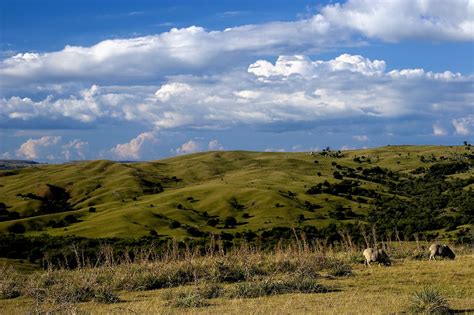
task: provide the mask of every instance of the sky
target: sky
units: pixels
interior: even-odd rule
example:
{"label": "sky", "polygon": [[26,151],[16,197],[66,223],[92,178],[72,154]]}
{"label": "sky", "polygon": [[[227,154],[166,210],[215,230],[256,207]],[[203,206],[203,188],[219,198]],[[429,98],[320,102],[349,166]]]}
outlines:
{"label": "sky", "polygon": [[203,151],[229,150],[282,151],[316,151],[329,146],[333,149],[353,149],[402,144],[458,145],[474,141],[474,0],[445,0],[251,1],[148,1],[34,0],[24,1],[2,0],[0,4],[0,159],[24,159],[50,163],[95,159],[131,160],[152,160]]}

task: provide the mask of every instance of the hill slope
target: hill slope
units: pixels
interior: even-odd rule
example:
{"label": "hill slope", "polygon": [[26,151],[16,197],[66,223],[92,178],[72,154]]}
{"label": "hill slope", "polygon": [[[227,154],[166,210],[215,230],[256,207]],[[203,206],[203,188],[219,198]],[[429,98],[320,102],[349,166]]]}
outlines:
{"label": "hill slope", "polygon": [[[434,193],[450,194],[432,216],[438,220],[436,224],[427,226],[426,230],[438,229],[443,217],[448,217],[445,224],[455,231],[471,220],[472,208],[465,200],[471,198],[474,180],[473,155],[469,147],[403,146],[390,146],[381,148],[354,151],[307,153],[213,152],[200,153],[151,162],[119,163],[103,160],[57,165],[39,165],[17,170],[0,172],[0,222],[0,231],[23,232],[24,227],[29,234],[47,233],[54,235],[75,235],[89,237],[129,237],[147,235],[153,230],[162,235],[176,237],[199,236],[201,232],[230,233],[249,231],[259,232],[277,227],[294,227],[306,225],[321,228],[335,222],[351,223],[378,220],[384,222],[374,210],[384,208],[390,198],[399,203],[406,201],[408,207],[426,197],[426,181]],[[233,220],[226,217],[234,217],[238,223],[234,226]],[[409,214],[405,208],[400,217]],[[407,187],[416,182],[417,187]],[[393,211],[389,204],[386,211]],[[421,188],[423,193],[415,193]]]}

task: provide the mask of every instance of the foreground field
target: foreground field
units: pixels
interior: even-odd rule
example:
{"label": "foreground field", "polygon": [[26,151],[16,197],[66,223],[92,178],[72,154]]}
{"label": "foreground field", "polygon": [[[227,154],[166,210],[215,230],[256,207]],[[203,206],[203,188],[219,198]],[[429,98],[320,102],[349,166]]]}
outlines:
{"label": "foreground field", "polygon": [[[23,297],[7,300],[0,300],[0,314],[21,314],[41,312],[83,313],[104,314],[116,313],[133,314],[313,314],[377,314],[400,313],[409,310],[414,293],[428,287],[435,288],[448,302],[452,313],[474,313],[474,256],[471,248],[457,249],[463,253],[454,260],[427,261],[425,256],[421,260],[415,259],[412,252],[409,257],[394,259],[391,267],[374,266],[367,269],[359,260],[361,254],[331,253],[323,258],[320,253],[311,252],[297,253],[287,251],[266,255],[262,253],[249,253],[248,257],[229,256],[188,258],[180,262],[168,262],[175,267],[167,271],[171,275],[179,265],[182,274],[183,266],[193,273],[196,281],[187,284],[156,290],[132,290],[131,285],[143,269],[155,268],[156,277],[160,276],[158,265],[140,265],[118,266],[98,270],[90,269],[75,271],[56,271],[56,275],[52,274],[48,275],[49,282],[54,282],[55,276],[67,283],[69,275],[76,281],[81,277],[86,277],[90,281],[96,281],[94,274],[100,274],[104,279],[108,275],[115,275],[112,281],[119,283],[121,275],[130,289],[118,292],[118,300],[113,303],[100,303],[96,302],[74,303],[56,298],[54,303],[47,299],[41,300]],[[306,293],[279,294],[269,290],[260,297],[252,297],[248,291],[241,290],[246,283],[255,285],[254,278],[263,279],[274,279],[263,281],[282,283],[280,279],[290,279],[285,284],[293,283],[291,279],[299,279],[303,272],[305,279],[311,278],[317,286],[313,285]],[[230,269],[219,269],[228,272],[233,265],[242,267],[250,273],[256,273],[235,282],[229,281],[218,283],[220,290],[214,290],[212,294],[202,292],[209,291],[200,274],[203,270],[210,270],[216,266],[225,266]],[[196,297],[200,294],[208,294],[206,300],[200,300]],[[222,274],[214,274],[214,284],[217,279],[223,280]],[[351,270],[339,267],[346,265],[350,261]],[[69,290],[67,285],[60,284],[63,291]],[[257,265],[262,269],[258,272],[252,270]],[[398,252],[396,256],[401,257],[402,253]]]}
{"label": "foreground field", "polygon": [[460,257],[457,261],[442,261],[438,262],[418,261],[397,261],[394,266],[387,268],[378,266],[368,269],[361,265],[355,268],[355,276],[335,279],[322,279],[321,283],[337,288],[336,292],[313,294],[290,294],[252,299],[238,299],[232,300],[224,299],[216,300],[210,307],[190,310],[168,308],[162,297],[164,292],[155,292],[124,294],[123,299],[129,301],[120,306],[84,305],[84,310],[106,313],[120,311],[132,313],[191,314],[353,314],[384,314],[405,312],[409,307],[413,293],[425,286],[434,286],[447,298],[453,310],[459,313],[474,313],[474,255]]}

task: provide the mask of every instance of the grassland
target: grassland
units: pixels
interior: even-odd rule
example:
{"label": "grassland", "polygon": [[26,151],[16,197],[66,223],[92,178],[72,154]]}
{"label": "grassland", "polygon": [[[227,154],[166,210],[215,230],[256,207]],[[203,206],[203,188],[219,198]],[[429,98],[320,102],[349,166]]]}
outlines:
{"label": "grassland", "polygon": [[[17,290],[27,292],[14,299],[0,300],[0,313],[5,314],[21,314],[43,312],[110,314],[325,314],[388,314],[403,313],[409,310],[414,293],[426,287],[435,288],[448,302],[452,313],[469,314],[474,312],[474,295],[472,290],[474,275],[474,258],[471,247],[453,247],[457,255],[455,260],[427,261],[426,251],[421,248],[416,249],[414,244],[394,243],[385,247],[391,254],[393,264],[389,267],[374,266],[369,268],[360,263],[360,251],[338,251],[328,248],[321,250],[308,249],[304,250],[291,249],[268,252],[240,250],[224,255],[218,253],[202,256],[185,255],[152,262],[73,270],[42,271],[28,276],[16,275],[12,270],[8,275],[2,274],[2,289],[8,286],[8,281],[21,276],[25,280],[17,284]],[[287,286],[303,276],[325,289],[318,293],[304,292],[287,293],[267,290],[259,297],[252,297],[238,288],[251,287],[263,280],[269,284],[282,283],[280,279],[291,279],[283,284]],[[75,302],[70,292],[79,295],[87,293],[91,286],[104,286],[110,290],[109,297],[116,292],[118,299],[108,299],[104,301]],[[167,285],[162,288],[135,286],[154,280],[154,286],[163,274],[167,274]],[[218,291],[214,290],[212,294],[204,293],[209,287],[205,283],[220,287]],[[190,297],[191,304],[178,303],[182,297]],[[343,268],[349,273],[334,273],[341,266],[351,266]],[[244,271],[244,276],[232,278],[228,275],[238,275],[238,271]],[[189,282],[184,281],[186,273],[192,276]],[[207,296],[203,301],[197,298],[198,294]],[[151,278],[143,277],[148,273],[153,274]]]}
{"label": "grassland", "polygon": [[[155,231],[161,236],[183,239],[190,236],[185,228],[194,226],[203,232],[219,233],[223,231],[234,233],[252,230],[260,232],[274,227],[308,225],[323,227],[338,221],[328,214],[338,206],[352,209],[357,218],[346,218],[344,222],[354,222],[364,218],[373,206],[369,203],[362,203],[342,197],[328,194],[310,195],[305,193],[310,186],[327,181],[331,183],[339,182],[332,176],[337,169],[334,162],[346,168],[369,167],[379,166],[402,174],[410,172],[420,167],[428,167],[443,158],[455,160],[461,155],[471,153],[463,146],[390,146],[381,148],[343,152],[343,157],[325,157],[306,153],[216,152],[200,153],[156,161],[133,163],[119,163],[105,160],[81,162],[57,165],[39,165],[17,170],[0,172],[0,202],[6,204],[8,210],[18,212],[21,218],[0,223],[0,231],[6,231],[12,224],[21,223],[26,227],[26,233],[32,235],[44,233],[57,236],[74,235],[86,237],[139,237]],[[67,202],[70,207],[63,212],[51,211],[38,212],[41,207],[41,199],[53,195],[49,185],[59,187],[67,193]],[[374,182],[360,180],[361,187],[382,192],[387,189],[382,185]],[[235,227],[224,227],[224,219],[230,215],[238,219]],[[472,166],[468,171],[450,176],[458,178],[473,178],[474,171]],[[58,224],[68,215],[73,215],[78,219],[66,224]],[[308,211],[305,202],[318,205],[317,211]],[[219,221],[215,227],[206,223],[214,217]],[[169,226],[174,221],[181,223],[179,228]],[[362,157],[361,163],[353,161],[355,157]],[[420,161],[421,157],[426,158],[424,163]]]}

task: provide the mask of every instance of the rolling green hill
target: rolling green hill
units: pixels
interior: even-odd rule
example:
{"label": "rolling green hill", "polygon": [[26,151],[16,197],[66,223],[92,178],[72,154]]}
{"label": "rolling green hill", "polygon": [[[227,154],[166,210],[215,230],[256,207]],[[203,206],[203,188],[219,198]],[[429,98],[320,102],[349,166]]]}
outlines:
{"label": "rolling green hill", "polygon": [[[269,153],[234,151],[206,152],[149,162],[123,163],[102,160],[53,165],[33,165],[27,168],[0,172],[0,231],[31,234],[70,235],[89,237],[137,237],[156,232],[160,235],[181,238],[199,235],[204,232],[229,233],[252,231],[257,233],[279,227],[314,226],[322,229],[332,223],[385,222],[381,214],[385,207],[395,215],[415,217],[408,208],[415,204],[422,204],[430,212],[427,194],[427,188],[435,195],[447,195],[441,202],[443,208],[433,210],[433,219],[439,220],[424,229],[453,233],[472,221],[472,207],[469,203],[474,185],[473,155],[470,146],[389,146],[381,148],[340,152],[326,151],[315,153]],[[393,204],[407,202],[407,209],[398,211]],[[439,229],[440,224],[451,226],[445,229]]]}

